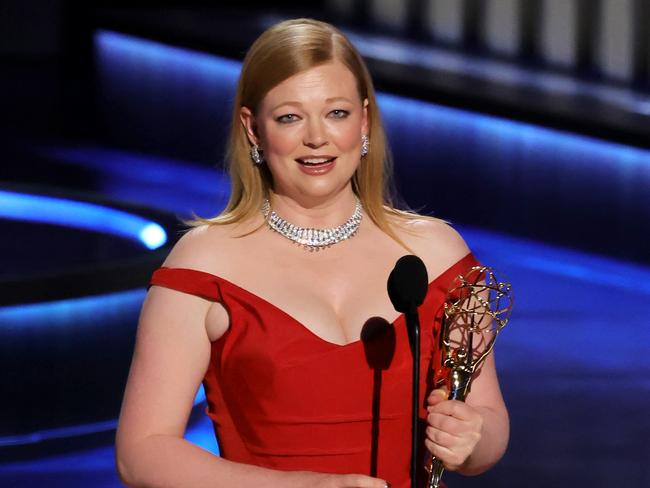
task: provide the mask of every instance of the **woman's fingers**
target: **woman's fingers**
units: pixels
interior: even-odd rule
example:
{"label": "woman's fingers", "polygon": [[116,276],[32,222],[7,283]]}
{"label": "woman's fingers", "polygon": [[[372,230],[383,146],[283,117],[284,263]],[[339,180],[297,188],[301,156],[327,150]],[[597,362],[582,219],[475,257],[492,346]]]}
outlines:
{"label": "woman's fingers", "polygon": [[429,426],[456,436],[462,435],[464,431],[474,430],[472,425],[469,421],[457,419],[457,418],[444,414],[433,412],[428,415],[427,420],[428,426]]}
{"label": "woman's fingers", "polygon": [[446,469],[451,470],[455,470],[465,462],[466,458],[463,453],[457,452],[452,449],[436,444],[428,439],[425,439],[425,445],[431,454],[441,461]]}
{"label": "woman's fingers", "polygon": [[440,402],[434,406],[427,407],[430,412],[435,412],[453,417],[462,420],[471,420],[474,416],[478,415],[474,408],[463,402],[455,400],[450,400],[446,401]]}
{"label": "woman's fingers", "polygon": [[429,406],[434,406],[448,399],[448,393],[446,388],[439,388],[432,391],[427,398],[427,402]]}
{"label": "woman's fingers", "polygon": [[449,433],[438,429],[434,427],[429,426],[426,430],[426,438],[432,442],[443,447],[449,448],[454,446],[459,440],[458,436]]}
{"label": "woman's fingers", "polygon": [[341,488],[388,488],[391,486],[387,481],[360,474],[350,474],[348,475],[341,475],[342,480],[341,480],[344,484],[340,485]]}

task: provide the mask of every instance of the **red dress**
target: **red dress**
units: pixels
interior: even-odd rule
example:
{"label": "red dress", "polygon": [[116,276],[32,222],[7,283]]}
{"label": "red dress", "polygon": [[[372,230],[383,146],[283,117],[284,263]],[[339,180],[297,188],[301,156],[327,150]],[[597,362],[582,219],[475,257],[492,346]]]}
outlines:
{"label": "red dress", "polygon": [[[321,472],[370,474],[389,481],[394,488],[409,488],[411,417],[411,355],[403,314],[390,324],[380,319],[368,320],[361,339],[343,346],[323,340],[282,310],[252,293],[220,277],[192,269],[161,267],[154,272],[150,284],[170,288],[222,303],[230,315],[230,327],[223,336],[212,344],[211,357],[203,382],[208,404],[207,413],[212,420],[222,456],[234,461],[283,470],[305,470]],[[426,417],[424,399],[432,384],[431,366],[438,363],[436,347],[439,322],[436,318],[451,282],[456,277],[478,263],[473,255],[468,254],[431,282],[424,303],[419,309],[421,325],[421,419]]]}

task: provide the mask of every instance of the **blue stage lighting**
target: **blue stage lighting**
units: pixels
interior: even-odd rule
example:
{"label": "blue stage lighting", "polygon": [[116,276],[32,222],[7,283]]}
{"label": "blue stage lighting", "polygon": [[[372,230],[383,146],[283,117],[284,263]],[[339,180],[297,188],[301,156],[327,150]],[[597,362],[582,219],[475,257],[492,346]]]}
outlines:
{"label": "blue stage lighting", "polygon": [[230,182],[228,177],[223,171],[188,161],[91,145],[75,145],[73,146],[44,146],[36,149],[37,154],[52,158],[64,164],[77,165],[97,173],[96,181],[97,189],[117,201],[128,201],[155,208],[163,209],[189,219],[193,213],[202,216],[210,216],[218,214],[226,205],[230,192]]}
{"label": "blue stage lighting", "polygon": [[638,175],[643,178],[650,178],[646,171],[650,166],[650,150],[588,136],[490,115],[482,114],[389,94],[379,93],[378,100],[388,131],[394,134],[398,140],[403,140],[423,127],[435,128],[436,136],[430,139],[420,151],[425,151],[442,141],[467,142],[462,147],[467,151],[473,150],[484,154],[482,160],[488,166],[496,162],[534,168],[545,167],[579,167],[587,164],[592,173],[598,166],[607,171],[640,171],[645,168],[645,172]]}
{"label": "blue stage lighting", "polygon": [[135,289],[126,291],[90,296],[66,299],[37,303],[14,305],[0,307],[0,323],[3,328],[11,328],[24,331],[42,328],[47,330],[58,327],[64,327],[71,328],[87,326],[100,327],[109,327],[110,323],[130,313],[136,317],[145,297],[145,289]]}
{"label": "blue stage lighting", "polygon": [[172,70],[177,73],[179,77],[195,76],[209,79],[217,76],[221,81],[226,77],[234,88],[241,68],[241,63],[198,51],[172,46],[149,40],[111,31],[99,30],[95,34],[95,41],[100,59],[105,56],[120,57],[127,65],[129,61],[142,63],[142,74],[149,70]]}
{"label": "blue stage lighting", "polygon": [[117,419],[72,426],[50,429],[29,433],[30,434],[0,437],[0,447],[31,444],[58,439],[94,434],[114,430],[117,426]]}
{"label": "blue stage lighting", "polygon": [[166,231],[158,224],[129,213],[95,204],[40,195],[34,195],[4,191],[0,191],[0,218],[58,225],[82,229],[124,237],[139,242],[149,249],[154,250],[164,245],[167,240]]}

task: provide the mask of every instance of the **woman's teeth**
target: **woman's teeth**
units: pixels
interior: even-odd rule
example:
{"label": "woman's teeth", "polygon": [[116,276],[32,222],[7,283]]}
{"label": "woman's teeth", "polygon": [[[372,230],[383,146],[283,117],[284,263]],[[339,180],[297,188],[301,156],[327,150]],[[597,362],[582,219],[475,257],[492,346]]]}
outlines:
{"label": "woman's teeth", "polygon": [[334,160],[336,158],[334,157],[328,159],[324,158],[297,159],[297,161],[302,164],[309,165],[316,165],[328,163]]}

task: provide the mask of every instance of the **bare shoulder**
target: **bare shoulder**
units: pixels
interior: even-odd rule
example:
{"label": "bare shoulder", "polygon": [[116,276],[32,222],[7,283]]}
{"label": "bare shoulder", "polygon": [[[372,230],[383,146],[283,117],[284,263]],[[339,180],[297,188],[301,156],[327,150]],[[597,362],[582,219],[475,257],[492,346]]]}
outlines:
{"label": "bare shoulder", "polygon": [[200,270],[209,272],[220,269],[220,261],[224,261],[228,254],[227,250],[235,234],[234,225],[210,225],[204,224],[190,229],[183,234],[164,261],[163,266],[174,268],[186,268]]}
{"label": "bare shoulder", "polygon": [[[222,275],[223,270],[232,260],[232,255],[237,247],[233,245],[235,234],[235,226],[229,225],[210,225],[206,224],[189,229],[177,242],[163,264],[164,267],[193,269],[216,275]],[[221,337],[229,326],[229,316],[224,307],[218,302],[211,303],[199,297],[176,293],[169,290],[157,290],[167,302],[175,304],[174,310],[187,310],[192,303],[198,306],[194,308],[201,317],[208,339],[212,342]],[[174,313],[170,311],[168,315]]]}
{"label": "bare shoulder", "polygon": [[470,251],[465,241],[459,233],[448,223],[439,219],[423,218],[419,219],[415,218],[400,224],[398,234],[414,253],[424,261],[431,277],[435,277],[467,255]]}

